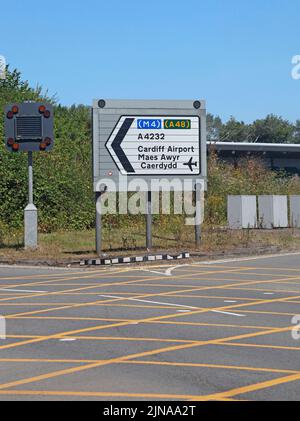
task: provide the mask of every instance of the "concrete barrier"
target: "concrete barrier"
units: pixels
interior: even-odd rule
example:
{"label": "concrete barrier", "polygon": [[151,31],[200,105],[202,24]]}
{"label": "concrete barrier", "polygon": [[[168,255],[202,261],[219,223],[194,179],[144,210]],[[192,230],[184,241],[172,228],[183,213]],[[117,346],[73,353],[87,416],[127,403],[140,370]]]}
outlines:
{"label": "concrete barrier", "polygon": [[290,223],[293,228],[300,228],[300,195],[291,195],[290,198]]}
{"label": "concrete barrier", "polygon": [[257,211],[256,196],[228,196],[228,206],[227,210],[228,214],[228,224],[231,229],[238,229],[257,228]]}
{"label": "concrete barrier", "polygon": [[258,196],[259,221],[260,228],[268,229],[279,228],[284,228],[288,227],[288,203],[287,196],[273,195],[269,195],[267,196]]}

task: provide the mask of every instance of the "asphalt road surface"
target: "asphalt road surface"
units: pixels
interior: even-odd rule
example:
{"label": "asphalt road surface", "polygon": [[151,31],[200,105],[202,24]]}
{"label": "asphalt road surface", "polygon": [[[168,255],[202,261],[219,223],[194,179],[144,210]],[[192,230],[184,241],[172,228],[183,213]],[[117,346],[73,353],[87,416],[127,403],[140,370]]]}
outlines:
{"label": "asphalt road surface", "polygon": [[280,256],[212,262],[183,262],[179,266],[157,265],[144,267],[122,266],[105,269],[52,269],[0,267],[0,335],[6,333],[6,338],[0,339],[0,400],[160,400],[164,401],[181,400],[210,401],[239,400],[300,400],[300,327],[300,315],[300,284],[300,253]]}

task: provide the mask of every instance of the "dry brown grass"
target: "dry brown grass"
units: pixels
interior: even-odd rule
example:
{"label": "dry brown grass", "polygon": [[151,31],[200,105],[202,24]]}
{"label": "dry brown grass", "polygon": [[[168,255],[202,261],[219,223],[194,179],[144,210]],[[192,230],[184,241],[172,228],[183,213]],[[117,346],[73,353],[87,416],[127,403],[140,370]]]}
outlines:
{"label": "dry brown grass", "polygon": [[[170,253],[182,251],[189,251],[193,253],[215,254],[237,252],[235,251],[255,253],[256,250],[276,248],[283,250],[296,250],[300,248],[300,230],[291,229],[265,230],[254,230],[232,231],[225,228],[204,227],[202,231],[202,244],[199,250],[195,248],[193,227],[178,227],[169,231],[157,223],[153,226],[153,235],[154,251],[166,251]],[[35,250],[24,250],[22,244],[22,233],[2,239],[3,243],[0,249],[0,260],[12,262],[26,260],[57,262],[69,262],[78,261],[83,258],[90,258],[95,256],[95,232],[93,230],[78,232],[61,232],[50,234],[39,234],[39,248]],[[146,253],[145,242],[145,226],[142,224],[133,228],[104,229],[103,236],[103,250],[106,255],[133,255]]]}

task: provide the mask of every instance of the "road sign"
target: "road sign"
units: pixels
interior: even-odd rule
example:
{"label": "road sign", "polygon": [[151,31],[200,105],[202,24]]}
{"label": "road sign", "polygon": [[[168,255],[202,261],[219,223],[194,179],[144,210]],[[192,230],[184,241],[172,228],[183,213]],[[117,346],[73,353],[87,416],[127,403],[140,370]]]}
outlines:
{"label": "road sign", "polygon": [[52,149],[54,141],[53,140],[53,109],[52,105],[44,103],[29,102],[25,102],[20,104],[10,104],[5,107],[5,142],[7,149],[11,152],[23,152],[48,151]]}
{"label": "road sign", "polygon": [[93,104],[93,157],[94,191],[101,192],[106,179],[114,181],[119,191],[124,191],[128,190],[126,183],[120,182],[120,176],[127,176],[127,184],[132,179],[141,177],[149,187],[153,179],[173,181],[173,179],[192,180],[195,186],[196,182],[206,183],[206,118],[205,101],[161,101],[123,100],[95,100]]}
{"label": "road sign", "polygon": [[185,116],[122,116],[119,120],[108,141],[106,147],[120,172],[125,175],[182,175],[200,175],[201,171],[201,143],[200,118],[193,116],[189,117]]}

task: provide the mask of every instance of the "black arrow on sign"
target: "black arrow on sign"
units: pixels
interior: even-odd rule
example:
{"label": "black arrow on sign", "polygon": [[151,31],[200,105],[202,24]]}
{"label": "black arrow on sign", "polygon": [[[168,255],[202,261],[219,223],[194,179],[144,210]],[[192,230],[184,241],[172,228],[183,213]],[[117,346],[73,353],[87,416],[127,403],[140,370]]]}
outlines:
{"label": "black arrow on sign", "polygon": [[135,173],[135,171],[123,150],[121,147],[122,142],[127,134],[129,130],[135,119],[136,118],[126,118],[124,122],[116,136],[111,145],[111,147],[117,156],[120,162],[127,173]]}

